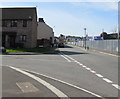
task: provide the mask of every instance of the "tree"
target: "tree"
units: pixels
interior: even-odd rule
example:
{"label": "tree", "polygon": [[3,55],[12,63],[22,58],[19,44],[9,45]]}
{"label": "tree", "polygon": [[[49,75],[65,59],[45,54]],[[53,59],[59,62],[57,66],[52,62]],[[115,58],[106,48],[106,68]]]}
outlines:
{"label": "tree", "polygon": [[102,39],[107,39],[107,32],[102,32],[100,36],[104,38]]}

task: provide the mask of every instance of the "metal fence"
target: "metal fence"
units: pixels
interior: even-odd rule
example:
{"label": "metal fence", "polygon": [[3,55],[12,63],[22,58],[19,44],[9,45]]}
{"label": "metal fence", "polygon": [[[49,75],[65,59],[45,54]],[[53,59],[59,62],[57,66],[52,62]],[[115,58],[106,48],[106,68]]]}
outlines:
{"label": "metal fence", "polygon": [[[118,45],[118,43],[119,45],[118,40],[95,40],[93,41],[86,41],[86,47],[90,49],[94,49],[98,50],[105,51],[113,53],[117,53],[120,52],[120,49],[119,51],[120,48],[117,47],[120,47]],[[85,41],[80,41],[78,42],[69,42],[69,44],[72,44],[78,46],[85,47]]]}

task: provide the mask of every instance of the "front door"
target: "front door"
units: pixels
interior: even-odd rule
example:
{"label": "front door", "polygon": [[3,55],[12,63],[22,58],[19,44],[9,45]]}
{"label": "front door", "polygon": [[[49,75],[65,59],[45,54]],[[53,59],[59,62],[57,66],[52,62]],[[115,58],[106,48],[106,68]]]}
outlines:
{"label": "front door", "polygon": [[5,35],[2,35],[2,46],[5,47]]}
{"label": "front door", "polygon": [[15,42],[16,36],[14,35],[10,35],[9,38],[9,42],[10,48],[15,48],[16,44],[15,46]]}
{"label": "front door", "polygon": [[17,33],[16,32],[4,31],[2,33],[2,46],[3,46],[7,48],[15,48],[16,46],[16,42],[15,44],[16,38]]}

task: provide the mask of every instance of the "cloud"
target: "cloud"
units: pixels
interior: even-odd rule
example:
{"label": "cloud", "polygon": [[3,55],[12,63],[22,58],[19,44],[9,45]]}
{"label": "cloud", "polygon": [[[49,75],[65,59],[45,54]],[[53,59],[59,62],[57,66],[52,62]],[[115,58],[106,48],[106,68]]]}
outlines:
{"label": "cloud", "polygon": [[[79,6],[88,8],[89,10],[89,8],[100,9],[105,11],[114,10],[118,10],[118,2],[84,2],[80,3],[72,2],[74,3],[70,3],[73,4],[75,6]],[[95,1],[93,0],[88,0],[91,1]]]}

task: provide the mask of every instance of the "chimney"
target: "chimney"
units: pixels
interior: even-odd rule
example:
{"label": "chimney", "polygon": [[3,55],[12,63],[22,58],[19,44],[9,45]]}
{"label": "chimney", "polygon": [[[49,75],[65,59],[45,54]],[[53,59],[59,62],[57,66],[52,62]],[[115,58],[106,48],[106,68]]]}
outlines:
{"label": "chimney", "polygon": [[45,23],[43,18],[39,18],[39,22],[44,22]]}

